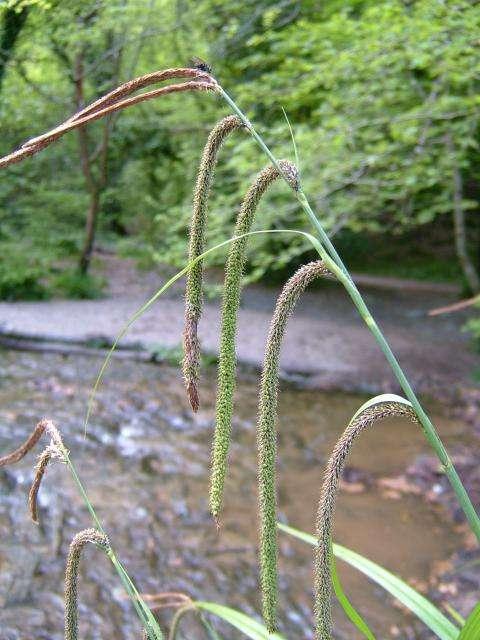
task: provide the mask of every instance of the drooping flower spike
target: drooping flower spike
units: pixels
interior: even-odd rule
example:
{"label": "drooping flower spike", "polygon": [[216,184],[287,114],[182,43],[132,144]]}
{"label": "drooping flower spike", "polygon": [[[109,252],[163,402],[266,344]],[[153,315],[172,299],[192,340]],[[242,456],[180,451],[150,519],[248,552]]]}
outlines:
{"label": "drooping flower spike", "polygon": [[39,524],[38,510],[37,501],[39,489],[47,468],[52,458],[52,451],[50,447],[47,447],[40,456],[35,467],[34,479],[31,486],[28,500],[30,515],[32,520],[35,524]]}
{"label": "drooping flower spike", "polygon": [[[226,264],[223,295],[219,357],[215,431],[212,452],[212,465],[210,489],[210,509],[213,516],[217,521],[221,509],[231,435],[231,424],[233,409],[233,399],[235,386],[237,314],[239,308],[247,242],[248,238],[244,236],[231,244]],[[272,183],[284,175],[295,189],[299,188],[297,169],[294,164],[286,160],[280,160],[280,170],[275,166],[269,165],[260,172],[246,194],[241,206],[235,226],[234,237],[250,232],[259,202]]]}
{"label": "drooping flower spike", "polygon": [[10,453],[0,457],[0,467],[15,463],[21,460],[36,444],[40,439],[45,431],[47,424],[47,420],[41,420],[35,427],[33,431],[26,441],[15,450]]}
{"label": "drooping flower spike", "polygon": [[39,524],[38,515],[37,500],[39,489],[49,463],[52,459],[56,458],[64,461],[68,451],[63,443],[60,433],[54,423],[48,419],[42,419],[36,426],[31,434],[26,441],[15,450],[9,454],[4,455],[0,459],[0,467],[15,463],[21,460],[36,444],[40,439],[44,433],[50,436],[51,442],[39,457],[35,470],[34,479],[30,489],[28,501],[30,514],[34,523]]}
{"label": "drooping flower spike", "polygon": [[418,422],[418,418],[409,402],[399,396],[386,394],[374,398],[363,405],[354,416],[335,446],[326,468],[318,510],[316,528],[317,544],[315,554],[315,600],[316,640],[332,640],[332,622],[331,601],[332,593],[331,568],[333,560],[332,547],[332,533],[334,512],[340,478],[347,458],[355,440],[362,432],[384,418],[405,416],[414,422]]}
{"label": "drooping flower spike", "polygon": [[278,596],[277,545],[276,514],[276,433],[279,365],[281,348],[288,319],[292,313],[301,294],[310,283],[317,278],[331,274],[320,259],[304,265],[287,281],[277,301],[272,319],[266,344],[260,390],[257,429],[260,536],[260,578],[262,594],[264,620],[268,629],[273,632],[276,627],[276,616]]}
{"label": "drooping flower spike", "polygon": [[106,552],[109,547],[109,541],[105,534],[91,527],[76,534],[71,542],[67,559],[65,577],[65,640],[78,640],[78,574],[82,550],[87,544],[92,543]]}
{"label": "drooping flower spike", "polygon": [[[208,200],[220,149],[227,138],[232,132],[244,127],[242,121],[236,116],[227,116],[218,122],[211,132],[203,151],[194,191],[193,210],[190,229],[189,262],[194,260],[203,253],[205,246],[205,239],[208,211]],[[201,317],[203,300],[203,261],[196,262],[187,274],[186,293],[185,321],[183,339],[183,373],[188,396],[193,411],[197,411],[199,407],[198,381],[200,362],[200,347],[198,337],[198,323]]]}
{"label": "drooping flower spike", "polygon": [[[177,68],[153,72],[126,82],[70,117],[60,125],[42,135],[29,139],[13,152],[0,158],[0,169],[19,162],[37,153],[45,148],[68,132],[96,120],[133,105],[152,99],[175,93],[180,93],[192,91],[218,91],[219,87],[214,78],[204,71],[193,68]],[[186,79],[186,82],[175,83],[135,95],[130,95],[139,89],[170,79]]]}

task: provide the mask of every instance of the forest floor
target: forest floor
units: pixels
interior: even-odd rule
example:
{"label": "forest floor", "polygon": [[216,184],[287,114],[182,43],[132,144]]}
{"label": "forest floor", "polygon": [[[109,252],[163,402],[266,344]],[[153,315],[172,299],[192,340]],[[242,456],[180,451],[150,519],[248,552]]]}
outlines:
{"label": "forest floor", "polygon": [[[418,288],[402,281],[373,279],[359,284],[366,301],[410,379],[420,391],[437,397],[450,396],[459,389],[475,388],[473,373],[480,361],[462,328],[468,316],[468,311],[429,317],[428,310],[456,301],[459,295],[449,286],[419,284]],[[398,390],[397,385],[383,355],[343,289],[336,284],[325,284],[304,294],[290,322],[282,352],[281,367],[284,375],[313,388],[376,392]],[[132,260],[102,255],[95,258],[94,272],[107,279],[106,297],[96,300],[52,300],[48,301],[0,303],[0,334],[4,339],[13,336],[18,339],[41,338],[45,340],[110,343],[135,311],[161,286],[172,272],[167,269],[138,272]],[[121,344],[138,346],[146,350],[174,348],[181,344],[184,307],[184,280],[176,282],[130,329]],[[269,323],[279,288],[255,283],[244,288],[240,313],[237,348],[239,362],[256,367],[261,366]],[[205,301],[204,314],[199,327],[202,346],[206,353],[217,354],[220,313],[219,298]],[[221,282],[222,273],[214,271],[207,276],[210,283]]]}

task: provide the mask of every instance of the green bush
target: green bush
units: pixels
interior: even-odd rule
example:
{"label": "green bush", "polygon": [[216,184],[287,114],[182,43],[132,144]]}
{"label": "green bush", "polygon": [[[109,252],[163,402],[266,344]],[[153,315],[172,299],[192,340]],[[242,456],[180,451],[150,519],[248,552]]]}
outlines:
{"label": "green bush", "polygon": [[45,264],[39,259],[34,256],[24,257],[28,256],[28,252],[22,253],[21,257],[17,252],[17,248],[7,246],[3,246],[3,258],[0,264],[0,300],[14,301],[17,300],[33,300],[44,299],[49,297],[48,291],[45,285],[44,280],[48,272]]}
{"label": "green bush", "polygon": [[74,299],[96,299],[102,297],[105,284],[104,279],[88,274],[82,274],[74,269],[68,269],[52,278],[52,290],[63,297]]}

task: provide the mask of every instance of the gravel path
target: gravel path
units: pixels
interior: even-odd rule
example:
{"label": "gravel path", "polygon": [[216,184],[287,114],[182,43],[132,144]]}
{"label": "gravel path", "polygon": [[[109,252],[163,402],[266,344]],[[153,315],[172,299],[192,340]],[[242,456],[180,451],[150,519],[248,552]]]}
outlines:
{"label": "gravel path", "polygon": [[[342,288],[336,285],[328,285],[304,294],[288,327],[281,363],[284,373],[308,375],[308,384],[314,387],[375,391],[396,389],[395,381],[377,345]],[[455,293],[402,290],[397,287],[391,291],[368,287],[363,290],[366,302],[383,330],[400,362],[419,390],[437,395],[458,387],[473,386],[471,374],[478,365],[478,357],[470,348],[468,336],[460,331],[468,312],[428,317],[427,310],[456,301]],[[39,335],[87,341],[99,335],[113,340],[128,319],[165,280],[165,274],[138,273],[129,261],[102,257],[102,271],[110,283],[108,296],[102,300],[0,303],[0,331],[30,335]],[[265,340],[272,311],[279,289],[254,284],[244,290],[240,314],[237,352],[239,361],[256,366],[261,365]],[[183,283],[178,283],[132,326],[122,344],[141,342],[147,349],[156,345],[175,347],[181,342],[183,318]],[[206,351],[216,353],[218,348],[219,314],[220,301],[206,302],[200,329],[201,344]]]}

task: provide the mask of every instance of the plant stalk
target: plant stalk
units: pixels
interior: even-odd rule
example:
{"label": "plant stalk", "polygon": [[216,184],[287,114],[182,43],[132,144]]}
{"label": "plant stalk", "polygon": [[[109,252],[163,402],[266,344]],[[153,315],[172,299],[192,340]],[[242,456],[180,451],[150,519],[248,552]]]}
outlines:
{"label": "plant stalk", "polygon": [[[435,427],[423,408],[421,404],[383,334],[370,312],[348,271],[309,203],[303,191],[292,189],[293,193],[318,234],[320,242],[316,248],[318,252],[324,260],[328,268],[332,270],[346,289],[362,318],[378,343],[402,389],[413,407],[421,425],[426,438],[442,464],[443,469],[452,487],[473,532],[480,543],[480,519]],[[246,116],[230,96],[219,86],[217,91],[224,99],[236,114],[242,120],[252,136],[273,164],[277,167],[287,183],[278,161]]]}
{"label": "plant stalk", "polygon": [[[160,635],[152,624],[153,615],[146,604],[143,600],[114,551],[109,543],[106,553],[114,566],[126,590],[143,625],[147,632],[149,640],[162,640],[161,629],[156,625]],[[62,452],[65,462],[96,527],[100,532],[106,536],[106,533],[100,521],[82,483],[74,465],[70,458],[68,450],[63,446]]]}

